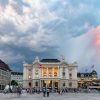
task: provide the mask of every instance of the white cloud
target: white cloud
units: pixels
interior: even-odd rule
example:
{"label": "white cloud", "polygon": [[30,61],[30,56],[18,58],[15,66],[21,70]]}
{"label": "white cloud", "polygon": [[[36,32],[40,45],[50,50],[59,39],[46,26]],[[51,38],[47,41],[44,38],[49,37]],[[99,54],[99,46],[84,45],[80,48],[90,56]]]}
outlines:
{"label": "white cloud", "polygon": [[[94,47],[91,46],[91,41],[95,38],[92,38],[96,36],[99,37],[99,30],[97,35],[97,32],[96,34],[97,28],[94,35],[86,35],[90,33],[85,33],[83,32],[89,30],[93,27],[92,24],[95,25],[97,24],[96,21],[99,22],[99,17],[94,14],[95,10],[94,11],[94,6],[87,3],[79,3],[75,5],[74,4],[74,3],[69,0],[41,0],[24,0],[19,4],[17,3],[21,1],[22,0],[16,1],[18,0],[9,0],[9,2],[4,5],[0,5],[0,44],[5,46],[8,45],[13,46],[13,45],[21,49],[22,47],[26,47],[34,51],[38,52],[42,52],[48,50],[48,47],[56,47],[59,45],[60,48],[59,53],[63,53],[68,57],[69,61],[74,61],[74,60],[78,61],[82,65],[89,64],[93,61],[94,57],[98,59],[94,61],[98,63],[99,56],[98,56],[97,52],[100,52],[100,49],[99,38],[94,45]],[[8,51],[7,55],[14,56],[18,56],[13,53],[13,54]],[[99,16],[99,10],[97,7],[97,11]],[[84,35],[78,36],[81,34],[86,34]],[[1,53],[2,55],[5,53]],[[20,56],[19,54],[18,59]],[[0,50],[2,50],[1,47]],[[96,16],[97,20],[95,17]],[[83,62],[88,62],[86,63]]]}
{"label": "white cloud", "polygon": [[[10,22],[15,26],[11,28],[13,29],[14,27],[16,30],[17,31],[12,31],[7,34],[5,33],[1,33],[5,35],[0,35],[0,44],[5,44],[14,45],[19,47],[23,46],[28,47],[36,51],[42,51],[46,50],[46,46],[54,46],[56,43],[53,42],[54,36],[51,32],[43,28],[43,26],[42,22],[50,20],[55,20],[57,17],[55,12],[50,12],[46,4],[47,3],[41,2],[41,0],[34,1],[32,0],[23,0],[23,2],[24,2],[30,5],[30,6],[21,5],[23,6],[21,7],[19,6],[15,0],[10,0],[8,6],[7,4],[3,13],[2,7],[0,8],[2,13],[0,15],[0,20],[1,24],[0,26],[3,27],[8,23],[6,22]],[[22,15],[20,14],[16,11],[18,7],[23,10]],[[29,31],[33,29],[31,28],[36,29],[36,32]],[[21,34],[24,33],[23,35]],[[45,46],[44,48],[42,47]],[[1,29],[2,31],[2,28]]]}
{"label": "white cloud", "polygon": [[[0,23],[1,21],[3,25],[5,22],[6,24],[7,20],[11,22],[15,25],[17,30],[20,32],[24,32],[24,33],[31,29],[33,27],[34,29],[34,26],[40,27],[41,24],[42,26],[42,22],[50,20],[54,20],[58,18],[59,17],[57,17],[55,12],[50,12],[46,4],[47,3],[41,2],[41,0],[34,1],[32,0],[24,0],[24,2],[30,5],[32,5],[31,7],[29,6],[22,5],[22,7],[19,6],[16,2],[16,1],[11,0],[8,5],[6,5],[4,12],[3,9],[2,11],[3,7],[0,8],[0,10],[2,13],[0,15]],[[16,9],[19,9],[17,8],[22,9],[23,13],[22,11],[22,14],[19,14],[18,11],[20,11]]]}
{"label": "white cloud", "polygon": [[82,69],[82,67],[84,71],[86,69],[91,70],[91,66],[94,65],[96,70],[97,70],[98,73],[100,70],[99,66],[100,64],[100,60],[99,62],[100,56],[100,33],[99,35],[100,31],[100,26],[92,28],[88,31],[88,32],[80,36],[72,38],[65,40],[63,45],[61,47],[66,49],[63,49],[65,50],[61,49],[61,53],[62,51],[68,61],[71,62],[77,61],[79,66],[79,69]]}
{"label": "white cloud", "polygon": [[14,45],[18,47],[23,47],[21,46],[26,47],[27,47],[33,50],[33,51],[37,51],[40,52],[46,50],[46,46],[49,46],[50,47],[55,45],[57,43],[54,43],[54,37],[47,32],[47,31],[42,29],[41,27],[38,31],[39,32],[33,33],[32,33],[22,36],[18,34],[18,35],[14,33],[4,34],[5,35],[0,35],[0,44],[5,44]]}
{"label": "white cloud", "polygon": [[15,33],[10,33],[12,34],[8,34],[0,35],[0,44],[7,44],[16,43],[14,42],[18,39],[17,38],[14,34]]}

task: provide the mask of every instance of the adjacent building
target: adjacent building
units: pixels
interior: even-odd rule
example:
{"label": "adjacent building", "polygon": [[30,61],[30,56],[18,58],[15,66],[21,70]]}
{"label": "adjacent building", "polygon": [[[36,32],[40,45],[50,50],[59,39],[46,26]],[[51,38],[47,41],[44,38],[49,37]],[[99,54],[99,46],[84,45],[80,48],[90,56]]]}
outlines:
{"label": "adjacent building", "polygon": [[84,73],[79,73],[81,72],[77,73],[78,81],[78,86],[84,88],[88,86],[92,85],[92,83],[98,81],[97,74],[98,73],[94,70],[91,71],[93,72],[87,73],[88,72]]}
{"label": "adjacent building", "polygon": [[11,78],[11,71],[8,65],[1,60],[0,61],[0,90],[2,90],[6,87],[5,86],[10,84]]}
{"label": "adjacent building", "polygon": [[23,73],[21,72],[13,72],[15,71],[11,72],[11,81],[14,80],[20,85],[22,85],[23,81]]}
{"label": "adjacent building", "polygon": [[68,64],[64,59],[60,60],[56,59],[45,59],[39,60],[39,59],[37,56],[34,61],[30,64],[24,63],[23,66],[23,87],[25,88],[36,87],[43,88],[41,87],[57,88],[62,88],[66,87],[71,88],[77,88],[78,86],[77,74],[77,70],[78,66],[76,62],[72,63],[73,64]]}

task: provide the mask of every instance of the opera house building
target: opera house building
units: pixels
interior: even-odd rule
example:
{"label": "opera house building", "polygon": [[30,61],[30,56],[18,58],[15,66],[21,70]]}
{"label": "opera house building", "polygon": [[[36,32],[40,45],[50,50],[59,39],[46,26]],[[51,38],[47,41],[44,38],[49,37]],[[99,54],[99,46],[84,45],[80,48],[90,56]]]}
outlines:
{"label": "opera house building", "polygon": [[23,66],[23,87],[26,88],[31,88],[29,87],[33,88],[36,87],[43,88],[41,87],[56,88],[62,88],[66,87],[71,88],[77,88],[78,86],[77,74],[77,70],[78,66],[76,62],[72,63],[73,64],[68,64],[65,60],[65,59],[60,60],[56,59],[41,59],[40,61],[38,57],[36,57],[32,63],[33,64],[24,63]]}

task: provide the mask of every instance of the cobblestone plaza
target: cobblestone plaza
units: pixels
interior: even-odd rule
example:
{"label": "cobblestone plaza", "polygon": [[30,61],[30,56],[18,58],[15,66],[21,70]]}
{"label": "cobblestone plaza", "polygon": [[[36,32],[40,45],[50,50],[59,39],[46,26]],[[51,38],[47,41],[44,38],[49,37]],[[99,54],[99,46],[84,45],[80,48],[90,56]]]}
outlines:
{"label": "cobblestone plaza", "polygon": [[17,94],[7,94],[5,95],[1,93],[0,96],[0,100],[100,100],[100,93],[68,93],[60,95],[59,95],[56,93],[52,93],[51,92],[50,97],[43,97],[42,93],[40,94],[34,94],[30,95],[30,94],[18,96]]}

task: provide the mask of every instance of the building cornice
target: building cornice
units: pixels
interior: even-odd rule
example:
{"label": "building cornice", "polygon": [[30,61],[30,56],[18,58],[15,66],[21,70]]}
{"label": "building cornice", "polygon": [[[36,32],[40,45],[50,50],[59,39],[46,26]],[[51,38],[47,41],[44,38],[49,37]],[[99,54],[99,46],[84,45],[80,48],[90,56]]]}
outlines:
{"label": "building cornice", "polygon": [[32,64],[23,64],[24,67],[32,67]]}

